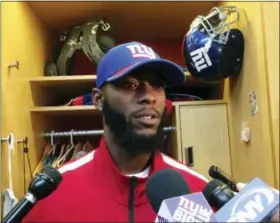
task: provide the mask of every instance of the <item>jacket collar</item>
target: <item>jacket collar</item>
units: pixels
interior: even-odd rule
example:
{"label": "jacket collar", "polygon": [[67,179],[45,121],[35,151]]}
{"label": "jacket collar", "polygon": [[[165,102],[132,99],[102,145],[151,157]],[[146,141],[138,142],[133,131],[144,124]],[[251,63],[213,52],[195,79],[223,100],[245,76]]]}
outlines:
{"label": "jacket collar", "polygon": [[[131,181],[130,177],[126,176],[119,172],[118,168],[113,161],[105,141],[105,137],[102,137],[99,147],[95,152],[93,165],[94,171],[97,176],[98,182],[96,182],[98,185],[105,189],[106,192],[110,194],[108,195],[118,202],[125,206],[128,206],[129,192],[131,185]],[[147,178],[137,178],[137,183],[135,188],[134,197],[134,205],[137,206],[142,204],[148,202],[148,199],[145,192],[145,188],[147,180]],[[164,168],[164,164],[161,153],[157,151],[154,156],[150,169],[148,177],[155,172],[160,169]]]}

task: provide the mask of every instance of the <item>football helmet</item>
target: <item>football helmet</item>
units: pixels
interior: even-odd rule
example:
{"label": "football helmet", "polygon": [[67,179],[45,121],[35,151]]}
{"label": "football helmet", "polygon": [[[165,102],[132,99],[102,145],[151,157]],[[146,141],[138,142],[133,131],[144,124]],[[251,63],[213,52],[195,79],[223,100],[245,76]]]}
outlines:
{"label": "football helmet", "polygon": [[197,16],[190,25],[190,28],[183,40],[182,47],[182,51],[185,63],[191,75],[203,82],[218,82],[229,76],[239,74],[242,66],[244,49],[244,38],[242,32],[235,28],[229,27],[238,20],[239,13],[237,7],[233,6],[225,6],[223,7],[214,7],[207,16]]}

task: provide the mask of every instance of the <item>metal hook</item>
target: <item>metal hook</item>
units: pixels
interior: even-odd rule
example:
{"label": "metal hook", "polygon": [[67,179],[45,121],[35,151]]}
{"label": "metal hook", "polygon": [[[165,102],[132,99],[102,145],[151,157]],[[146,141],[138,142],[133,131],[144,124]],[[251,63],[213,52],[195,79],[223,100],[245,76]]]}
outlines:
{"label": "metal hook", "polygon": [[22,143],[27,144],[28,140],[28,138],[26,137],[23,138],[15,141],[18,143]]}
{"label": "metal hook", "polygon": [[17,61],[12,61],[14,62],[10,62],[8,65],[8,68],[10,68],[14,67],[18,69],[19,69],[19,62]]}
{"label": "metal hook", "polygon": [[53,133],[54,135],[54,130],[52,130],[51,133],[51,145],[54,145],[54,140],[53,137],[54,139]]}
{"label": "metal hook", "polygon": [[73,140],[73,133],[74,129],[72,129],[70,135],[70,142],[72,146],[74,145]]}

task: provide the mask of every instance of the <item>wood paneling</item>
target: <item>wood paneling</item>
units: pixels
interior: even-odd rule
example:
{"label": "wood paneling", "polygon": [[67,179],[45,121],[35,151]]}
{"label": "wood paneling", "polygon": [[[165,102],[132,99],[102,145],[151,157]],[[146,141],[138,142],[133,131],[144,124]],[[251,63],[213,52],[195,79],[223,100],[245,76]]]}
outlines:
{"label": "wood paneling", "polygon": [[[87,118],[96,112],[93,108],[62,108],[55,108],[51,110],[45,107],[29,109],[34,106],[46,106],[49,91],[44,87],[35,92],[30,85],[30,79],[43,76],[43,68],[52,48],[53,33],[95,17],[103,16],[109,19],[113,26],[117,41],[141,41],[154,44],[155,50],[165,57],[181,64],[179,45],[191,22],[199,13],[204,15],[217,3],[213,2],[93,2],[16,2],[2,3],[2,87],[2,137],[6,137],[11,131],[17,139],[28,136],[32,169],[34,170],[41,157],[43,144],[43,138],[36,135],[46,130],[55,129],[69,130],[76,127],[82,128],[95,126],[95,121],[85,123]],[[274,138],[274,148],[278,145],[276,141],[279,131],[274,123],[271,129],[269,122],[279,122],[279,111],[276,106],[279,102],[276,83],[279,83],[279,76],[272,75],[279,72],[277,64],[280,60],[273,53],[274,49],[279,49],[270,42],[277,41],[272,32],[266,31],[267,35],[263,35],[264,31],[277,25],[275,17],[269,19],[269,6],[263,9],[265,26],[262,24],[261,3],[257,2],[244,3],[239,2],[234,4],[240,7],[240,20],[237,25],[243,31],[245,38],[245,58],[242,72],[236,80],[227,81],[226,95],[229,105],[229,126],[232,130],[231,135],[233,175],[237,180],[248,181],[257,176],[270,184],[275,186],[274,162],[277,158],[272,158],[272,153],[279,154],[277,150],[272,150],[271,132],[273,128]],[[13,176],[16,196],[22,197],[23,193],[22,158],[22,145],[18,144],[13,157]],[[257,92],[259,112],[256,116],[250,116],[250,107],[248,101],[248,93],[253,90]],[[240,140],[241,125],[243,121],[247,121],[252,129],[252,139],[250,143],[246,144]],[[2,143],[2,186],[4,190],[7,186],[7,145]],[[179,129],[172,135],[176,142],[172,145],[173,149],[181,145],[179,140],[186,134]],[[174,103],[176,114],[173,119],[178,128],[180,127],[179,108],[182,104]],[[16,60],[20,61],[19,69],[14,68],[8,69],[6,64]],[[173,151],[176,157],[182,160],[181,151]],[[184,102],[188,106],[207,102],[188,103]],[[67,115],[76,117],[70,123]],[[199,114],[195,112],[192,117],[198,119]],[[73,83],[69,81],[59,83],[63,85]],[[28,184],[30,179],[28,171],[26,175]],[[221,137],[227,137],[224,129]],[[50,86],[53,82],[49,81],[44,84]],[[224,167],[226,172],[230,172],[229,167]],[[224,141],[222,144],[228,149],[228,145]],[[99,130],[102,123],[97,121]],[[199,145],[205,149],[207,144]],[[221,127],[224,124],[216,120]],[[273,119],[268,118],[271,112]],[[263,48],[265,41],[267,49]],[[207,109],[201,113],[208,113]],[[267,65],[263,62],[267,59]],[[221,161],[218,165],[224,165]],[[229,153],[223,156],[228,157]],[[84,119],[79,119],[82,115]]]}
{"label": "wood paneling", "polygon": [[[177,62],[181,61],[180,46],[181,41],[193,18],[199,14],[206,14],[214,4],[210,2],[204,3],[186,2],[178,3],[148,2],[136,3],[122,2],[118,3],[114,2],[41,2],[3,2],[2,7],[2,28],[3,32],[2,45],[2,114],[2,138],[13,132],[17,140],[27,135],[32,173],[41,157],[44,141],[41,133],[48,130],[69,130],[73,128],[84,129],[88,128],[93,129],[93,125],[99,129],[102,127],[99,121],[93,120],[91,122],[85,119],[94,115],[96,110],[91,107],[70,108],[36,107],[50,105],[49,103],[55,96],[60,97],[54,89],[52,93],[46,88],[52,84],[48,76],[44,86],[40,86],[34,91],[34,82],[30,83],[34,78],[43,76],[45,64],[52,50],[54,38],[54,31],[60,31],[67,27],[98,15],[104,16],[111,20],[120,40],[138,41],[142,40],[145,43],[151,43],[156,50],[165,57]],[[22,145],[18,144],[15,149],[13,157],[13,177],[15,188],[15,193],[18,198],[22,197],[24,193],[23,188]],[[8,183],[7,172],[7,145],[2,143],[2,188],[6,188]],[[7,64],[16,60],[19,62],[19,69],[13,68],[8,69]],[[195,86],[206,85],[196,82],[188,75],[188,84]],[[69,84],[68,89],[75,89],[70,77],[68,84],[62,80],[61,85]],[[26,185],[30,182],[29,170],[26,174]],[[83,81],[77,83],[76,90],[78,91]],[[89,87],[88,79],[84,78],[87,83]],[[94,79],[91,84],[94,86]],[[78,63],[77,67],[82,65]]]}
{"label": "wood paneling", "polygon": [[276,176],[276,185],[279,189],[279,12],[280,2],[262,2],[261,6],[263,18],[263,27],[265,31],[263,32],[265,40],[266,58],[266,62],[267,68],[266,73],[267,79],[269,103],[270,115],[271,120],[270,120],[272,131],[274,155],[275,166]]}
{"label": "wood paneling", "polygon": [[102,17],[108,18],[114,28],[116,39],[127,40],[153,39],[157,40],[162,39],[182,39],[184,35],[189,27],[191,21],[198,15],[207,13],[213,7],[218,3],[214,2],[147,2],[149,1],[141,2],[117,2],[113,1],[109,2],[104,1],[100,2],[30,2],[28,3],[43,22],[52,30],[60,31],[74,24],[78,24],[87,20]]}
{"label": "wood paneling", "polygon": [[[24,2],[1,2],[2,12],[2,65],[1,76],[2,80],[1,84],[2,98],[2,118],[1,116],[2,137],[6,137],[9,133],[13,133],[16,140],[27,136],[28,140],[29,154],[31,162],[31,168],[34,169],[41,155],[42,147],[42,137],[37,139],[35,144],[35,133],[42,131],[31,124],[32,123],[29,108],[32,104],[32,100],[29,82],[30,77],[42,75],[44,64],[48,49],[48,34],[45,28],[33,14],[29,6]],[[24,195],[23,186],[23,151],[22,144],[15,144],[15,151],[12,157],[12,163],[14,192],[19,199]],[[7,144],[2,142],[2,191],[6,189],[8,185],[7,158]],[[18,60],[20,69],[12,68],[8,69],[8,63]],[[26,161],[26,185],[30,180],[30,175],[28,170],[27,159]],[[44,122],[44,119],[40,119],[37,123],[38,128],[38,124]]]}
{"label": "wood paneling", "polygon": [[[245,39],[245,47],[243,68],[240,74],[237,78],[231,78],[227,80],[226,92],[225,96],[229,104],[229,124],[231,132],[232,163],[233,175],[235,179],[245,182],[250,182],[253,178],[258,177],[272,186],[276,186],[275,178],[275,170],[272,146],[272,141],[268,107],[269,97],[266,84],[267,79],[266,60],[264,41],[263,34],[266,29],[262,24],[261,7],[261,2],[236,2],[234,3],[239,9],[240,15],[236,26],[243,32]],[[255,91],[257,96],[258,112],[256,115],[252,116],[250,111],[249,94],[251,91]],[[243,122],[247,122],[251,129],[251,139],[248,144],[241,140],[241,130]],[[233,3],[227,2],[222,5],[230,5]]]}

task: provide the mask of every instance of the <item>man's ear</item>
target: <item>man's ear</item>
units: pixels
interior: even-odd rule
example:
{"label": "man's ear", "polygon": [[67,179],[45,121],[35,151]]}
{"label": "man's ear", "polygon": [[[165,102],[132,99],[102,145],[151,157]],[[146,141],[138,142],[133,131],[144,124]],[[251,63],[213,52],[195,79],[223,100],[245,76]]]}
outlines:
{"label": "man's ear", "polygon": [[103,97],[104,99],[103,92],[98,88],[93,88],[92,93],[92,97],[93,105],[98,109],[101,111],[103,107]]}

